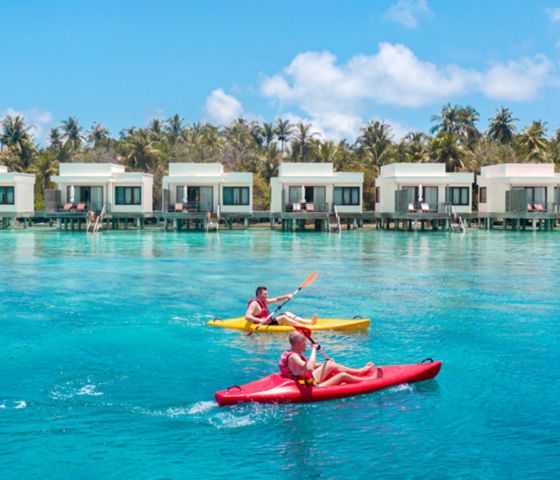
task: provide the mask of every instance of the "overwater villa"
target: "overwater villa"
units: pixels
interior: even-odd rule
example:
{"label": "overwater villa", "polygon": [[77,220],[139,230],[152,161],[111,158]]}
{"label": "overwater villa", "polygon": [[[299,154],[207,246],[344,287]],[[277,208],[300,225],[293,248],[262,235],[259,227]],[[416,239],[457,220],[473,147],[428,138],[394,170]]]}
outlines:
{"label": "overwater villa", "polygon": [[479,212],[483,213],[503,215],[507,213],[559,213],[560,191],[560,174],[555,172],[555,164],[501,164],[482,167],[481,172],[477,177],[477,182],[479,189]]}
{"label": "overwater villa", "polygon": [[340,221],[355,225],[361,220],[361,214],[363,210],[363,184],[364,178],[362,172],[335,172],[332,163],[282,163],[279,167],[278,177],[271,178],[271,215],[282,220],[283,229],[292,230],[296,228],[304,228],[306,220],[314,221],[317,229],[333,228],[335,224],[340,230]]}
{"label": "overwater villa", "polygon": [[169,163],[169,175],[163,177],[162,184],[162,200],[164,221],[172,220],[174,229],[190,228],[191,222],[194,226],[208,229],[210,223],[216,228],[221,219],[231,226],[234,219],[243,219],[247,226],[253,209],[252,197],[253,193],[253,174],[249,172],[225,172],[222,163]]}
{"label": "overwater villa", "polygon": [[464,232],[464,226],[460,215],[472,213],[472,187],[474,180],[474,173],[455,173],[447,172],[444,163],[395,163],[381,166],[380,174],[375,183],[376,212],[380,217],[381,222],[387,225],[391,222],[399,223],[401,219],[411,228],[412,224],[420,222],[422,229],[426,222],[430,222],[433,229],[441,227]]}
{"label": "overwater villa", "polygon": [[6,166],[0,165],[0,214],[1,226],[7,226],[17,218],[23,218],[26,226],[28,222],[28,219],[32,217],[34,212],[34,195],[35,175],[26,173],[14,172],[9,172]]}
{"label": "overwater villa", "polygon": [[389,214],[400,213],[447,213],[446,209],[452,206],[455,212],[459,214],[472,213],[472,186],[474,179],[474,173],[454,173],[446,172],[444,163],[396,163],[382,166],[379,176],[376,180],[376,211]]}
{"label": "overwater villa", "polygon": [[91,211],[99,212],[105,207],[106,211],[112,214],[136,214],[151,215],[153,210],[153,176],[147,173],[137,172],[125,172],[125,166],[108,163],[60,163],[59,175],[51,177],[51,181],[57,184],[57,190],[49,190],[45,200],[45,210],[59,210],[71,212],[84,212]]}

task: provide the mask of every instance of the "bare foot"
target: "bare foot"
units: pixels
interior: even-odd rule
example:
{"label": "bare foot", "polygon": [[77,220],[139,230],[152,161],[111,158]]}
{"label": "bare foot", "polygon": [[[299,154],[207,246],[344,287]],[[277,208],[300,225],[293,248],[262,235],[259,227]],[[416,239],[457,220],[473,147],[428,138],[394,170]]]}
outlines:
{"label": "bare foot", "polygon": [[318,315],[317,314],[313,314],[310,324],[310,325],[314,325],[316,324],[318,319]]}
{"label": "bare foot", "polygon": [[360,373],[363,374],[368,373],[374,366],[373,362],[369,362],[365,364],[365,366],[360,369]]}

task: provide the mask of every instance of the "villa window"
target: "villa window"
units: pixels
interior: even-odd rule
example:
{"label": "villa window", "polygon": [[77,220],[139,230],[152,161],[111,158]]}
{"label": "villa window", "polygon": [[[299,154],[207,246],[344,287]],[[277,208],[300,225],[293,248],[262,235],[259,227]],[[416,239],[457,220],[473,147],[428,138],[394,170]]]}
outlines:
{"label": "villa window", "polygon": [[546,206],[547,200],[547,191],[546,187],[519,187],[515,186],[517,187],[512,187],[512,191],[525,190],[527,194],[527,201],[530,203],[540,203]]}
{"label": "villa window", "polygon": [[455,206],[469,206],[469,187],[450,187],[448,190],[448,202]]}
{"label": "villa window", "polygon": [[380,202],[380,187],[375,187],[375,202],[378,203]]}
{"label": "villa window", "polygon": [[117,186],[115,189],[115,205],[141,205],[141,187],[130,187]]}
{"label": "villa window", "polygon": [[356,206],[360,205],[360,187],[334,187],[334,204],[344,206]]}
{"label": "villa window", "polygon": [[244,205],[249,205],[249,187],[223,187],[223,204],[228,206],[237,205],[235,206]]}
{"label": "villa window", "polygon": [[14,187],[12,186],[0,186],[0,205],[14,205]]}
{"label": "villa window", "polygon": [[479,203],[487,203],[487,187],[481,187],[479,193]]}

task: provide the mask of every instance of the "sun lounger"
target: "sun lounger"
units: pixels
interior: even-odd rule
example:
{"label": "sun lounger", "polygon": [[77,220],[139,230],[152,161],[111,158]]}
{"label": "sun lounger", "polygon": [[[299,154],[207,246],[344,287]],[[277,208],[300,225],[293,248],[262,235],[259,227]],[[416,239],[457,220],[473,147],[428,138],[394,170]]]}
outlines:
{"label": "sun lounger", "polygon": [[307,203],[305,206],[305,210],[309,212],[314,212],[314,204],[312,203]]}
{"label": "sun lounger", "polygon": [[414,213],[418,210],[416,210],[413,203],[409,203],[408,206],[408,212],[410,213]]}
{"label": "sun lounger", "polygon": [[534,212],[536,211],[535,207],[533,203],[529,203],[527,209],[528,212]]}
{"label": "sun lounger", "polygon": [[540,212],[545,212],[548,210],[540,203],[535,203],[534,205],[535,211]]}
{"label": "sun lounger", "polygon": [[294,203],[293,206],[293,210],[294,212],[298,211],[302,211],[302,205],[299,203]]}
{"label": "sun lounger", "polygon": [[78,203],[76,207],[76,211],[79,212],[85,212],[86,210],[86,204],[82,202],[83,203]]}
{"label": "sun lounger", "polygon": [[71,203],[65,203],[62,210],[65,211],[71,211],[73,208],[73,204]]}
{"label": "sun lounger", "polygon": [[177,212],[183,212],[183,204],[181,203],[176,203],[174,206],[174,211]]}
{"label": "sun lounger", "polygon": [[424,213],[432,213],[433,211],[432,209],[431,211],[429,204],[427,203],[421,203],[421,211]]}

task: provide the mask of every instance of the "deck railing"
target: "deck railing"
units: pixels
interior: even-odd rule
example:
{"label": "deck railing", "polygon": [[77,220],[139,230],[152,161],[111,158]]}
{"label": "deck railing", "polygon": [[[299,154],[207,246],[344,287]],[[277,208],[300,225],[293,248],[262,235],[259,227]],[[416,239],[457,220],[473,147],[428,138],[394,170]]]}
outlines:
{"label": "deck railing", "polygon": [[330,211],[328,203],[320,203],[308,202],[300,203],[295,202],[291,203],[284,204],[284,212],[293,213],[306,212],[311,213],[320,212],[322,213]]}

